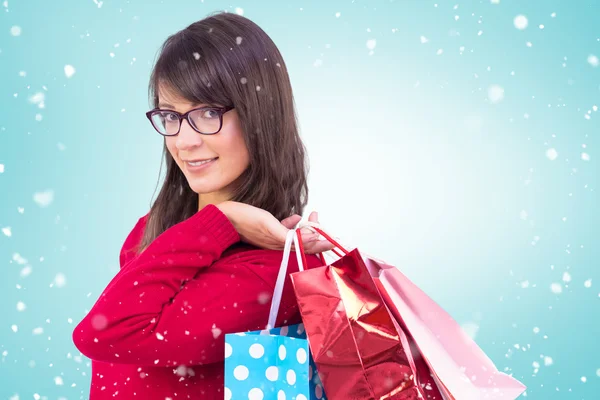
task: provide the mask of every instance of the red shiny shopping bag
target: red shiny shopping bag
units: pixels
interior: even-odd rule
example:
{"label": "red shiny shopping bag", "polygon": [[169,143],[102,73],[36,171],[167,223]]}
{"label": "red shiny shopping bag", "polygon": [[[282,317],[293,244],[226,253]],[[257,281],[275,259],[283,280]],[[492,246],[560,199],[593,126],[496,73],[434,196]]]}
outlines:
{"label": "red shiny shopping bag", "polygon": [[[290,274],[311,350],[319,375],[329,399],[352,400],[380,399],[399,400],[417,399],[430,400],[443,400],[426,365],[386,306],[358,250],[348,252],[319,228],[314,229],[340,248],[344,254],[333,264]],[[305,256],[302,247],[299,254]]]}

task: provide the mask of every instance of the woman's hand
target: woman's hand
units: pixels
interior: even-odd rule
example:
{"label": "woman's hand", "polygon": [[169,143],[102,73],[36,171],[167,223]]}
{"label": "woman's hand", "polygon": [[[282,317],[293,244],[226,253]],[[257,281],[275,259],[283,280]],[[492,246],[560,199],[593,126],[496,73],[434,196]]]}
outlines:
{"label": "woman's hand", "polygon": [[[331,244],[328,240],[318,240],[319,234],[306,227],[300,229],[305,254],[312,254],[319,253],[333,249],[335,246]],[[302,218],[300,215],[295,214],[281,221],[282,225],[289,229],[293,229]],[[309,216],[308,221],[318,223],[318,213],[314,210]],[[294,246],[292,246],[292,251],[294,251]]]}
{"label": "woman's hand", "polygon": [[[244,203],[230,201],[226,201],[216,205],[229,219],[239,234],[242,241],[256,246],[262,248],[276,250],[283,250],[287,234],[302,218],[298,215],[293,215],[279,222],[273,215],[267,211]],[[331,249],[335,246],[326,240],[318,240],[318,234],[314,233],[309,228],[301,228],[302,241],[305,253],[310,254],[320,253]],[[318,216],[316,212],[312,212],[309,217],[309,221],[318,223]]]}

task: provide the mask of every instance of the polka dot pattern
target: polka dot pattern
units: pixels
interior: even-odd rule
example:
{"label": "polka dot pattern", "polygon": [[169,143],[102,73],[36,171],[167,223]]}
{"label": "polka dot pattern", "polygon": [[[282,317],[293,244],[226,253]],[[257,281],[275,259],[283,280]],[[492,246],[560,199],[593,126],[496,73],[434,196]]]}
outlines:
{"label": "polka dot pattern", "polygon": [[264,355],[264,348],[261,344],[257,343],[251,345],[249,349],[249,353],[252,358],[259,359],[263,357]]}
{"label": "polka dot pattern", "polygon": [[274,366],[271,366],[267,368],[265,374],[267,379],[270,381],[274,382],[278,380],[279,375],[279,371],[278,367]]}
{"label": "polka dot pattern", "polygon": [[296,353],[297,361],[301,364],[305,364],[307,360],[307,353],[304,348],[299,348]]}
{"label": "polka dot pattern", "polygon": [[306,334],[302,324],[268,330],[248,332],[225,335],[225,398],[232,400],[264,400],[268,399],[287,400],[326,400],[327,398],[323,390],[306,338]]}
{"label": "polka dot pattern", "polygon": [[[249,391],[248,395],[248,399],[251,400],[262,400],[264,399],[264,395],[263,391],[259,388],[253,388]],[[298,395],[301,396],[303,395]]]}

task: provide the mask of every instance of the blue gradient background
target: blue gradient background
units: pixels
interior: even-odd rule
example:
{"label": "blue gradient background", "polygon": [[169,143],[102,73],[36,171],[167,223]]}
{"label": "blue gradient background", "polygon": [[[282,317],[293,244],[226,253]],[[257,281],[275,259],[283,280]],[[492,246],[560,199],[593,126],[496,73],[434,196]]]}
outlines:
{"label": "blue gradient background", "polygon": [[[590,55],[600,56],[600,2],[590,1],[415,1],[259,1],[104,1],[100,8],[94,1],[9,1],[0,7],[0,303],[0,399],[85,399],[89,397],[90,363],[73,346],[70,333],[117,271],[120,246],[138,218],[146,213],[157,191],[163,142],[146,121],[148,77],[158,49],[167,36],[214,11],[243,9],[243,14],[260,25],[279,46],[290,72],[301,128],[311,162],[309,211],[316,208],[327,230],[361,249],[398,266],[457,319],[498,366],[529,386],[525,396],[536,399],[600,399],[600,302],[598,182],[599,115],[592,107],[600,104],[600,69],[587,61]],[[505,89],[502,102],[490,102],[489,89],[494,84]],[[512,20],[521,13],[529,19],[528,28],[519,31]],[[43,107],[29,100],[37,93],[44,93]],[[69,79],[63,70],[69,64],[77,71]],[[562,293],[552,292],[551,284],[561,284]],[[19,36],[11,35],[13,25],[22,28]],[[550,148],[558,153],[553,161],[546,154]],[[57,273],[65,277],[64,285],[56,284]],[[373,39],[377,41],[372,51],[366,44]]]}

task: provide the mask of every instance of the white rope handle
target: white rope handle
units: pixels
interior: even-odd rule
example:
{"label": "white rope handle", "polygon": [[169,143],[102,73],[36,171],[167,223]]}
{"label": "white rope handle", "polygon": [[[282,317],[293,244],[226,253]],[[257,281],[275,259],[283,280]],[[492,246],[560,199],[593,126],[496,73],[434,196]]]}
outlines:
{"label": "white rope handle", "polygon": [[[318,227],[324,232],[332,237],[334,237],[321,228],[319,223],[308,221],[303,221],[298,224],[296,228],[290,229],[287,233],[283,257],[278,274],[276,283],[272,299],[267,327],[265,328],[268,330],[273,328],[278,314],[282,296],[290,253],[291,252],[292,240],[295,247],[299,271],[304,271],[305,267],[303,264],[297,237],[296,231],[305,227],[309,228],[312,232],[319,233],[312,227]],[[346,246],[336,238],[335,239],[341,246]],[[338,257],[332,251],[331,253],[334,257]]]}
{"label": "white rope handle", "polygon": [[274,328],[280,305],[286,275],[290,252],[291,252],[292,240],[294,244],[298,261],[299,270],[303,271],[304,269],[298,243],[296,232],[297,228],[289,230],[286,237],[286,241],[284,247],[284,252],[275,287],[271,304],[268,322],[266,329],[268,330]]}

